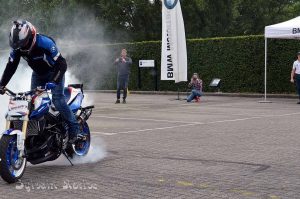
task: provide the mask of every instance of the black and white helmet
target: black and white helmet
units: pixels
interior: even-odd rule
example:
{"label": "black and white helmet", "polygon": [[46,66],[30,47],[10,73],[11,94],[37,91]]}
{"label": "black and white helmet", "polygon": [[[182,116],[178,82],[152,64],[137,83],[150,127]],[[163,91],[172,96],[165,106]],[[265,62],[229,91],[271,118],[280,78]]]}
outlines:
{"label": "black and white helmet", "polygon": [[36,38],[36,30],[34,26],[29,22],[24,20],[19,20],[17,21],[13,21],[13,25],[9,36],[9,42],[10,46],[14,49],[20,49],[29,50],[34,45]]}

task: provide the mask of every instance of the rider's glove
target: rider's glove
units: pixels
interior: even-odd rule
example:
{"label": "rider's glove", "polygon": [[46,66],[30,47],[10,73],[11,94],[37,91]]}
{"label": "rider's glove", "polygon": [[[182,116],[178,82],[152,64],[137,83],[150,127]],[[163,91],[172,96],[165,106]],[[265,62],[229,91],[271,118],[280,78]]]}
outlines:
{"label": "rider's glove", "polygon": [[4,86],[0,86],[0,94],[3,95],[4,95],[6,91],[5,92],[5,87]]}
{"label": "rider's glove", "polygon": [[57,86],[56,83],[52,82],[48,82],[50,83],[46,83],[45,88],[46,90],[50,90],[53,89]]}

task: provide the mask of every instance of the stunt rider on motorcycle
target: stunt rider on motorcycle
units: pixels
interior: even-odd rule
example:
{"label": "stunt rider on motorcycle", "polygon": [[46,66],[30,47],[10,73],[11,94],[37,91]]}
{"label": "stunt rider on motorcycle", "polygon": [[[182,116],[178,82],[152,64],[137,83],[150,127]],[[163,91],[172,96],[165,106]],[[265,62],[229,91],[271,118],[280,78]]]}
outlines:
{"label": "stunt rider on motorcycle", "polygon": [[23,20],[13,21],[13,25],[9,37],[9,43],[12,49],[0,83],[0,94],[5,94],[5,86],[7,85],[14,74],[19,64],[21,56],[26,61],[33,71],[31,79],[31,89],[34,89],[40,86],[45,87],[45,89],[52,91],[52,100],[56,108],[60,113],[65,121],[67,122],[69,129],[69,142],[73,143],[77,140],[82,138],[77,120],[66,102],[64,94],[64,89],[65,73],[67,69],[67,65],[66,61],[58,50],[54,40],[51,38],[41,34],[38,34],[34,26],[30,22]]}

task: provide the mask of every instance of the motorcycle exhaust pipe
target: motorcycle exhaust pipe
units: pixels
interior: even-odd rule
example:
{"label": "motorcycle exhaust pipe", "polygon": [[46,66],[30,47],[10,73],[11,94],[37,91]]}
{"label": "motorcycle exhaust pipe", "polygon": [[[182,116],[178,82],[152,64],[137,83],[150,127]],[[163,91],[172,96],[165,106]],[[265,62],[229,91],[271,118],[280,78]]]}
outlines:
{"label": "motorcycle exhaust pipe", "polygon": [[81,109],[81,113],[79,115],[79,123],[84,123],[88,120],[92,113],[92,108],[93,110],[94,106],[88,106],[90,107],[86,107]]}

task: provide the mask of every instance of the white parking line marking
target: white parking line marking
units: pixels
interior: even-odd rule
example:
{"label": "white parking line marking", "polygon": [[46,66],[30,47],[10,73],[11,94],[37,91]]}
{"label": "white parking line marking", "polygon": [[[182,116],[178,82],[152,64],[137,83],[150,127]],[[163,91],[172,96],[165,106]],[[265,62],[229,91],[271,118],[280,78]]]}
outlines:
{"label": "white parking line marking", "polygon": [[[166,113],[180,113],[195,114],[199,114],[199,112],[196,112],[192,110],[186,109],[186,107],[178,106],[174,107],[170,107],[171,109],[166,110],[162,109],[152,109],[148,107],[144,107],[126,108],[109,108],[111,107],[94,108],[97,109],[93,112],[96,114],[102,114],[101,112],[109,110],[119,110],[138,111],[152,111]],[[253,114],[241,113],[234,113],[218,112],[219,107],[215,105],[213,106],[205,106],[205,108],[209,108],[209,110],[201,110],[201,114],[212,115],[221,115],[240,116],[249,116],[247,117],[254,116],[266,116],[262,114],[258,114],[254,113]],[[221,108],[229,108],[228,106],[224,107],[225,106],[221,106]],[[234,106],[230,106],[231,109]],[[174,108],[176,108],[176,109],[172,109]]]}
{"label": "white parking line marking", "polygon": [[171,129],[181,127],[191,126],[195,125],[199,125],[198,123],[196,124],[186,124],[174,126],[163,127],[157,128],[146,129],[136,130],[129,131],[119,132],[112,133],[98,132],[92,132],[92,134],[95,133],[95,134],[110,135],[125,134],[135,133],[140,132],[153,131],[160,130]]}
{"label": "white parking line marking", "polygon": [[94,115],[91,117],[101,118],[114,119],[123,120],[127,120],[142,121],[146,121],[159,122],[172,123],[176,123],[193,124],[201,124],[203,123],[195,122],[188,122],[182,121],[166,120],[151,119],[145,118],[130,118],[116,117],[108,116],[98,115]]}
{"label": "white parking line marking", "polygon": [[[112,133],[104,132],[91,132],[97,134],[112,136],[110,135],[127,134],[142,132],[153,131],[161,130],[178,128],[183,127],[200,125],[204,125],[222,123],[233,122],[244,121],[249,120],[266,118],[275,117],[283,117],[287,116],[300,115],[300,112],[296,112],[296,113],[283,114],[279,115],[269,115],[253,117],[243,118],[227,120],[223,120],[210,122],[201,122],[191,123],[173,126],[164,127],[156,128],[145,129],[128,131],[116,132],[110,132]],[[117,119],[117,117],[114,117],[114,119]],[[130,118],[134,120],[136,118]],[[139,120],[141,120],[140,118]],[[147,120],[146,118],[145,120]]]}
{"label": "white parking line marking", "polygon": [[114,135],[118,133],[112,133],[98,132],[92,132],[92,134],[96,134],[105,135]]}

